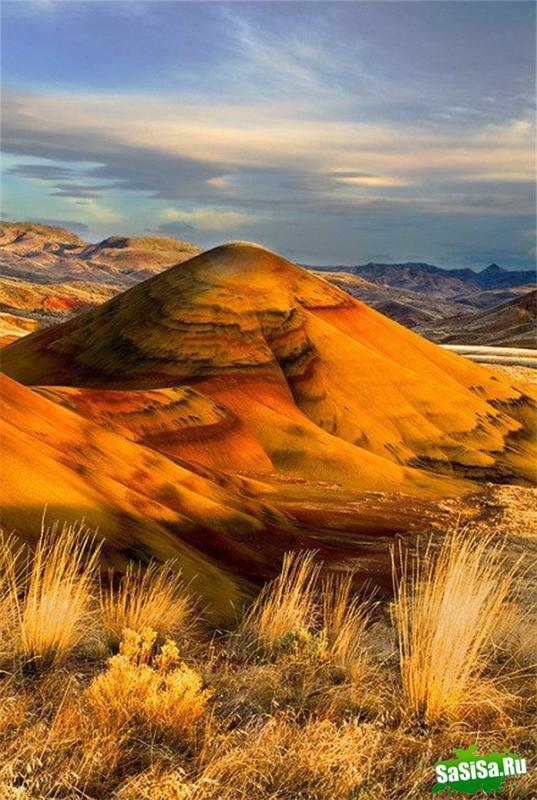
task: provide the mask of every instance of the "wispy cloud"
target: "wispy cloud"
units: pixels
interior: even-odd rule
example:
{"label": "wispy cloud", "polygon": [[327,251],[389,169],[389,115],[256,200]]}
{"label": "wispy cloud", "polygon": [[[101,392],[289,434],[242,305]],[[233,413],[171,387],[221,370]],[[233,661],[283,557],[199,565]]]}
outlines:
{"label": "wispy cloud", "polygon": [[247,224],[251,224],[257,220],[256,215],[209,207],[203,207],[190,210],[184,210],[173,208],[165,208],[161,213],[161,219],[165,222],[181,222],[195,229],[215,231],[230,229]]}
{"label": "wispy cloud", "polygon": [[[240,203],[252,199],[248,186],[249,176],[257,174],[262,186],[262,174],[278,176],[270,191],[283,202],[282,181],[295,180],[295,200],[310,195],[349,204],[349,189],[356,188],[378,200],[378,189],[385,190],[384,200],[403,199],[399,189],[422,186],[432,204],[449,210],[454,185],[477,181],[512,184],[532,181],[534,158],[532,124],[527,120],[514,120],[461,132],[457,138],[442,130],[430,132],[409,125],[394,127],[347,121],[307,120],[289,107],[265,109],[261,106],[170,106],[164,101],[147,96],[39,94],[13,92],[5,98],[3,142],[7,152],[55,161],[55,166],[20,164],[13,168],[14,174],[50,181],[52,189],[68,196],[70,176],[73,194],[96,194],[112,187],[151,193],[163,199],[210,202],[218,189],[219,202]],[[68,168],[56,165],[83,160],[94,163],[86,172],[87,183],[68,175]],[[527,209],[526,193],[521,194],[518,201]],[[489,189],[484,187],[482,208],[486,205]],[[459,205],[464,206],[465,191],[459,191]],[[509,210],[513,211],[513,192],[509,193]],[[479,203],[467,203],[469,213]]]}

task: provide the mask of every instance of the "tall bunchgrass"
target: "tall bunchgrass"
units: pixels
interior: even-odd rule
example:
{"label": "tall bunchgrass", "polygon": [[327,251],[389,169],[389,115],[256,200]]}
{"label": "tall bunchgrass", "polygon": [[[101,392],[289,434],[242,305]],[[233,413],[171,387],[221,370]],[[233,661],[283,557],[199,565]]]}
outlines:
{"label": "tall bunchgrass", "polygon": [[113,640],[119,642],[124,628],[140,633],[149,627],[162,637],[173,636],[188,629],[192,624],[195,604],[192,598],[187,592],[180,573],[174,569],[173,561],[159,565],[153,562],[146,566],[130,561],[116,588],[113,584],[113,576],[110,576],[109,586],[101,592],[101,619],[106,630]]}
{"label": "tall bunchgrass", "polygon": [[360,600],[352,593],[353,579],[352,573],[328,573],[322,584],[321,609],[321,629],[326,639],[328,651],[334,663],[347,670],[356,678],[365,671],[368,659],[367,630],[373,605],[371,596],[366,600]]}
{"label": "tall bunchgrass", "polygon": [[404,701],[409,712],[422,717],[429,723],[462,719],[473,713],[502,708],[509,696],[487,672],[491,662],[493,635],[503,619],[508,595],[513,584],[514,568],[507,569],[502,559],[502,545],[493,543],[492,536],[472,537],[463,529],[447,535],[437,555],[430,544],[411,564],[408,558],[401,558],[401,574],[397,581],[397,597],[394,607],[394,614],[399,640],[400,664]]}
{"label": "tall bunchgrass", "polygon": [[6,535],[0,530],[0,655],[4,657],[9,654],[10,645],[17,618],[18,597],[19,589],[22,585],[24,580],[25,548],[13,535]]}
{"label": "tall bunchgrass", "polygon": [[240,630],[245,640],[265,651],[274,651],[295,639],[299,638],[311,628],[317,613],[316,596],[320,569],[314,560],[315,553],[310,551],[303,553],[285,553],[279,576],[264,588],[245,615],[240,626]]}
{"label": "tall bunchgrass", "polygon": [[11,630],[11,645],[14,655],[26,663],[41,664],[61,661],[87,634],[93,614],[92,608],[100,547],[83,521],[59,527],[57,523],[48,528],[43,528],[34,550],[28,550],[23,568],[10,564],[7,549],[3,547],[2,556],[9,576],[7,586],[12,619]]}

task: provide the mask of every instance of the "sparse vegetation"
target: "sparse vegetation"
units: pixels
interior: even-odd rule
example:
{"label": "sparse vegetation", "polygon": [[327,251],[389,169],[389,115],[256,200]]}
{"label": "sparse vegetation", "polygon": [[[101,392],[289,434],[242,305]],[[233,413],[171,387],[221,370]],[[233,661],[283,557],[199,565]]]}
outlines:
{"label": "sparse vegetation", "polygon": [[137,737],[145,735],[150,741],[159,740],[180,744],[187,736],[204,711],[211,692],[202,688],[201,676],[182,661],[176,644],[170,639],[155,654],[156,633],[149,628],[141,634],[125,629],[118,653],[109,659],[105,670],[94,677],[81,698],[87,714],[100,731],[121,736],[128,733]]}
{"label": "sparse vegetation", "polygon": [[297,640],[308,635],[316,611],[315,598],[315,590],[320,568],[314,563],[314,553],[309,552],[298,556],[290,553],[284,555],[280,576],[265,587],[244,617],[239,629],[243,637],[241,643],[247,649],[252,645],[269,653],[288,646]]}
{"label": "sparse vegetation", "polygon": [[19,606],[18,601],[17,587],[19,582],[19,573],[24,554],[24,547],[12,536],[6,537],[0,530],[0,656],[7,655],[12,647],[11,637],[15,628],[17,611]]}
{"label": "sparse vegetation", "polygon": [[498,711],[506,707],[511,697],[495,676],[491,676],[488,671],[494,634],[510,610],[506,602],[514,583],[514,567],[506,570],[501,558],[503,544],[494,543],[490,535],[476,541],[462,529],[448,537],[438,555],[434,557],[430,547],[410,565],[407,559],[403,560],[401,577],[398,583],[398,595],[394,609],[399,637],[402,686],[406,705],[410,713],[422,716],[428,723],[437,723],[441,718],[460,719],[491,709]]}
{"label": "sparse vegetation", "polygon": [[522,666],[518,639],[497,632],[516,629],[518,611],[515,570],[505,566],[500,547],[467,531],[448,535],[440,548],[429,547],[416,558],[395,554],[397,593],[390,616],[386,602],[356,598],[351,574],[323,573],[312,553],[286,555],[279,578],[267,586],[231,631],[213,631],[196,620],[196,607],[170,565],[131,566],[115,588],[101,587],[93,539],[83,525],[73,525],[44,532],[32,553],[13,537],[1,539],[0,594],[4,670],[0,675],[0,792],[1,800],[105,800],[378,800],[418,800],[429,797],[434,760],[476,740],[481,748],[511,747],[530,760],[528,775],[504,789],[507,798],[533,797],[537,792],[532,759],[532,727],[536,710],[534,665]]}
{"label": "sparse vegetation", "polygon": [[173,568],[173,562],[160,565],[153,562],[147,566],[130,562],[124,574],[120,579],[118,587],[114,587],[113,575],[109,575],[109,584],[101,593],[101,617],[106,629],[113,639],[118,642],[125,628],[140,633],[149,628],[163,637],[176,635],[187,628],[193,617],[193,608],[192,599],[186,591],[179,572]]}
{"label": "sparse vegetation", "polygon": [[62,660],[87,635],[93,613],[92,604],[99,550],[94,539],[83,522],[60,527],[56,524],[42,531],[33,554],[25,553],[22,547],[16,550],[13,538],[2,541],[1,552],[3,561],[4,587],[2,593],[2,605],[10,605],[5,617],[12,642],[13,654],[29,666],[38,667],[49,662]]}

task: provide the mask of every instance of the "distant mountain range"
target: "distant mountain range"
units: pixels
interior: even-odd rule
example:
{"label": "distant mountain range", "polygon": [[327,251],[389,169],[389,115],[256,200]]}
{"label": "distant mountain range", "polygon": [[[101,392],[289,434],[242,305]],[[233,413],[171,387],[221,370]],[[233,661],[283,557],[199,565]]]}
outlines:
{"label": "distant mountain range", "polygon": [[321,270],[345,272],[358,276],[376,285],[412,291],[417,293],[434,295],[457,302],[476,305],[470,298],[477,293],[516,288],[527,285],[535,285],[536,273],[531,270],[517,271],[505,269],[493,263],[478,273],[468,268],[456,269],[446,269],[425,263],[417,262],[394,263],[388,264],[370,262],[364,265],[347,267],[326,267]]}
{"label": "distant mountain range", "polygon": [[201,248],[188,242],[166,237],[128,237],[112,236],[96,244],[88,244],[67,229],[37,223],[1,222],[0,227],[0,271],[2,275],[39,283],[74,281],[113,283],[126,287],[152,276],[173,264],[179,263],[201,252]]}

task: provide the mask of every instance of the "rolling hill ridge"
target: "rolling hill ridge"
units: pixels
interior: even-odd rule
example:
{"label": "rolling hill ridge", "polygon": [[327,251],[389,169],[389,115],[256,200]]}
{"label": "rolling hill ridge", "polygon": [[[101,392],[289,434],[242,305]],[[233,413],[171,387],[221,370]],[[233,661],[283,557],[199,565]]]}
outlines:
{"label": "rolling hill ridge", "polygon": [[429,321],[418,324],[415,330],[431,339],[443,343],[451,343],[485,345],[489,344],[510,347],[537,347],[537,290],[534,290],[494,307],[473,314],[457,315],[433,323]]}
{"label": "rolling hill ridge", "polygon": [[[201,252],[195,245],[172,238],[151,235],[138,237],[113,236],[94,244],[85,243],[80,237],[64,228],[32,222],[5,222],[0,222],[0,346],[8,343],[26,333],[72,317],[82,309],[95,306],[107,298]],[[463,343],[466,315],[499,305],[522,296],[535,287],[535,275],[530,272],[516,272],[503,269],[494,264],[481,272],[465,269],[448,270],[422,263],[382,264],[371,263],[360,267],[320,268],[310,270],[395,320],[435,341],[441,341],[443,328],[449,328],[455,342]],[[515,339],[522,346],[533,346],[533,337],[529,331],[524,337]],[[511,342],[518,333],[508,327],[502,334]],[[453,320],[460,315],[464,324],[457,329]],[[502,344],[499,332],[489,343]]]}

